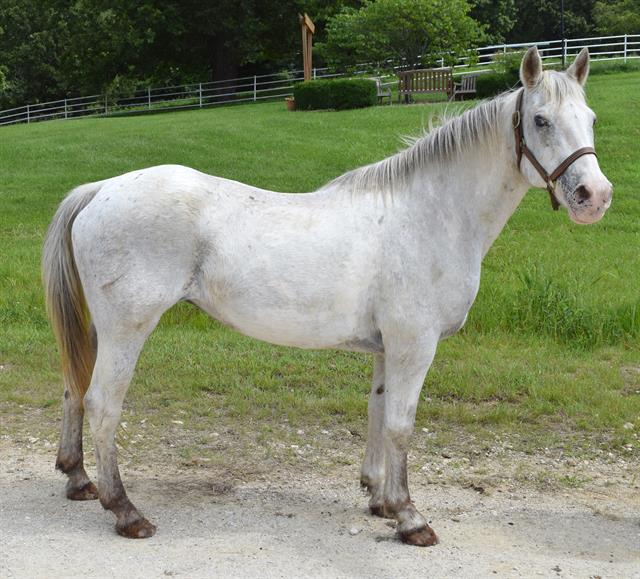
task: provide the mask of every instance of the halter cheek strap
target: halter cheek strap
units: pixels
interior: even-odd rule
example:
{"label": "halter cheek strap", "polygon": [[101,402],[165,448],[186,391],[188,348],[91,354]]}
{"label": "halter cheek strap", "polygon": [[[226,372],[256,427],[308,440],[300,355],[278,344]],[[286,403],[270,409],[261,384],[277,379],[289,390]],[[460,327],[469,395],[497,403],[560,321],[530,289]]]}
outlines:
{"label": "halter cheek strap", "polygon": [[597,156],[595,150],[591,147],[584,147],[577,150],[570,155],[549,175],[544,168],[539,162],[531,150],[527,147],[522,128],[522,105],[524,93],[524,88],[518,93],[516,104],[516,109],[513,114],[512,119],[515,141],[515,149],[518,169],[520,169],[522,157],[525,156],[530,162],[545,182],[550,196],[550,199],[553,210],[558,210],[560,204],[555,193],[556,181],[567,169],[571,165],[579,158],[587,154],[592,154]]}

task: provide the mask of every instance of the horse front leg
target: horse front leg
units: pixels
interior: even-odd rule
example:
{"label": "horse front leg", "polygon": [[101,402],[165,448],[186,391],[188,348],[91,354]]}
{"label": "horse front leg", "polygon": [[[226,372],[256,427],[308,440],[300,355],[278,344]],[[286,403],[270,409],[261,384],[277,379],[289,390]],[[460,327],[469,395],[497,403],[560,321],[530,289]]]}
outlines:
{"label": "horse front leg", "polygon": [[368,429],[367,446],[361,472],[361,484],[370,494],[369,510],[374,515],[384,517],[384,500],[383,493],[384,489],[385,467],[384,447],[382,435],[384,415],[384,394],[385,390],[384,379],[384,354],[377,354],[375,358],[371,392],[369,397],[368,408]]}
{"label": "horse front leg", "polygon": [[395,518],[398,523],[397,531],[404,543],[420,546],[431,546],[438,542],[436,534],[429,526],[426,519],[416,508],[411,500],[408,487],[407,468],[407,455],[410,438],[413,431],[417,406],[424,379],[434,357],[437,344],[437,337],[430,336],[420,340],[408,341],[401,344],[385,344],[385,386],[384,417],[382,434],[385,458],[385,481],[383,495],[385,515]]}

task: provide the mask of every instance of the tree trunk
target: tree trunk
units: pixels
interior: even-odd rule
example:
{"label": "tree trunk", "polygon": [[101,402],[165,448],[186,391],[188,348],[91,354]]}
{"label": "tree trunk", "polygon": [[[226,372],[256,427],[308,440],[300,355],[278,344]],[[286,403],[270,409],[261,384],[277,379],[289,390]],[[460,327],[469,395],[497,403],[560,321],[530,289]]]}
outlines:
{"label": "tree trunk", "polygon": [[[212,80],[217,82],[215,92],[212,94],[217,95],[215,100],[221,102],[233,99],[236,91],[234,79],[238,77],[238,64],[235,59],[235,55],[232,50],[226,44],[226,39],[222,36],[216,36],[213,42],[212,59]],[[228,82],[218,82],[216,81],[230,81]]]}

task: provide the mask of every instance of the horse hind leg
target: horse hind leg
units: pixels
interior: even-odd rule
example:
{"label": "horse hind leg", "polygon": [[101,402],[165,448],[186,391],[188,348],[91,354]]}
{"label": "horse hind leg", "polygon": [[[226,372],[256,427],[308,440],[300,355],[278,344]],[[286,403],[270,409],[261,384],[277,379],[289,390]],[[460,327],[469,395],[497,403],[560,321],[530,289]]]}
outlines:
{"label": "horse hind leg", "polygon": [[144,323],[132,324],[113,330],[102,332],[98,328],[98,346],[96,362],[90,386],[84,400],[85,406],[92,432],[95,449],[98,477],[98,492],[100,501],[104,509],[112,511],[116,517],[116,530],[120,535],[130,538],[146,538],[152,536],[156,529],[136,508],[129,499],[123,485],[118,467],[115,434],[120,420],[124,398],[132,377],[137,360],[145,340],[157,323],[162,311],[154,319]]}
{"label": "horse hind leg", "polygon": [[[67,475],[66,496],[72,500],[93,500],[99,498],[97,489],[88,476],[84,468],[82,435],[83,429],[84,408],[82,399],[73,394],[73,390],[66,385],[63,398],[63,415],[61,433],[56,463],[56,468]],[[95,327],[91,327],[92,346],[95,358],[96,345]]]}

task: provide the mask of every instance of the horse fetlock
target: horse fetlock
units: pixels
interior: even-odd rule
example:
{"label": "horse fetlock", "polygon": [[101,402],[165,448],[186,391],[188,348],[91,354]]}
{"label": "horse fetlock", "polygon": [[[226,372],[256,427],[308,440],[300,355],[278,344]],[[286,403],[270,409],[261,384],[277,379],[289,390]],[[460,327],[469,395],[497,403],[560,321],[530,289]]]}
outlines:
{"label": "horse fetlock", "polygon": [[56,458],[55,468],[65,474],[71,476],[78,467],[82,465],[82,456],[80,455],[72,457],[58,455],[57,460]]}
{"label": "horse fetlock", "polygon": [[99,497],[102,507],[106,510],[112,511],[118,518],[118,520],[123,519],[123,520],[131,513],[137,513],[137,511],[128,498],[123,488],[118,489],[113,493],[113,489],[105,490],[105,485],[99,483]]}
{"label": "horse fetlock", "polygon": [[364,473],[362,473],[360,479],[360,486],[370,494],[374,494],[385,485],[382,478],[378,477],[374,477]]}
{"label": "horse fetlock", "polygon": [[372,516],[376,516],[382,518],[390,519],[394,519],[396,517],[386,509],[383,501],[372,497],[369,504],[369,510]]}

